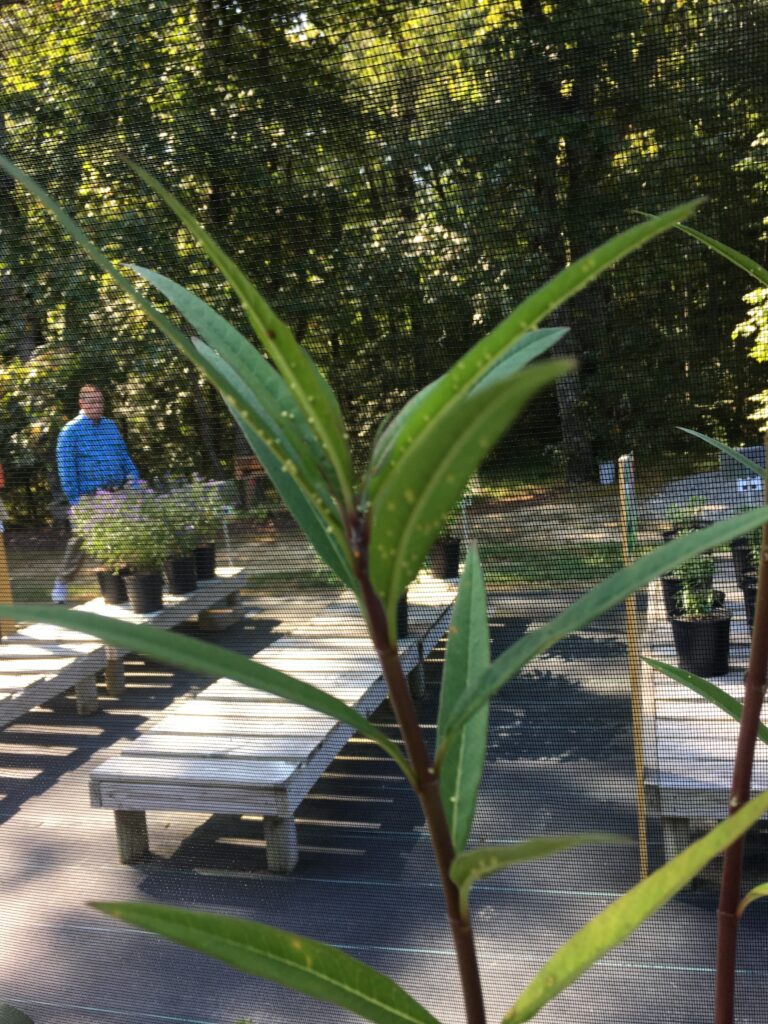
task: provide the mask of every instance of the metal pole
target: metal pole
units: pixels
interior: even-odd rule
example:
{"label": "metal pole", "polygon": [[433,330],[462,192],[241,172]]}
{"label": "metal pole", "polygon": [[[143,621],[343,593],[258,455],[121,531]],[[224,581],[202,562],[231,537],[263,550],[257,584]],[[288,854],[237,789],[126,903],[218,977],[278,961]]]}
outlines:
{"label": "metal pole", "polygon": [[[640,631],[634,594],[625,603],[627,630],[627,648],[631,695],[632,733],[635,765],[640,869],[641,878],[647,878],[649,870],[647,826],[647,812],[644,780],[645,772],[642,712],[642,667],[640,653]],[[624,455],[618,461],[622,558],[625,566],[632,561],[636,544],[636,508],[634,466],[633,455]]]}

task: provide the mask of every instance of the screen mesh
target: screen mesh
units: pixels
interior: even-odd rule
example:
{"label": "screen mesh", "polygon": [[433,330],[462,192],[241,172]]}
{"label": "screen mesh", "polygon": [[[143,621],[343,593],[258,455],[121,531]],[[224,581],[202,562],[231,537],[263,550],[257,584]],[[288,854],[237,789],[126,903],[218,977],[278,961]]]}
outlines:
{"label": "screen mesh", "polygon": [[[765,264],[767,10],[760,0],[632,0],[467,2],[159,0],[0,1],[2,151],[53,195],[112,260],[158,271],[200,296],[248,337],[253,334],[235,296],[168,209],[127,167],[126,156],[152,172],[198,216],[311,353],[338,395],[360,470],[382,422],[504,319],[533,289],[619,231],[694,197],[707,197],[691,224]],[[41,1022],[358,1020],[95,914],[86,900],[151,900],[248,917],[330,942],[394,978],[444,1022],[464,1020],[452,946],[422,815],[400,772],[368,738],[327,733],[299,711],[263,712],[258,771],[237,738],[252,729],[234,683],[127,652],[3,622],[0,650],[0,845],[4,893],[0,996]],[[449,545],[434,549],[410,590],[401,646],[429,746],[434,745],[446,631],[459,559],[477,541],[487,587],[494,658],[556,616],[603,579],[652,547],[762,502],[766,296],[756,280],[681,232],[671,231],[626,258],[546,319],[543,326],[569,328],[553,349],[577,367],[535,398],[472,477],[448,524]],[[154,492],[213,502],[219,577],[184,595],[166,595],[160,622],[191,638],[215,628],[215,643],[352,695],[392,740],[399,736],[394,715],[361,655],[364,628],[349,591],[313,552],[217,392],[10,177],[0,174],[0,461],[3,471],[0,581],[18,601],[99,601],[95,554],[81,568],[70,544],[73,496],[55,451],[88,383],[101,390],[114,431],[105,459],[124,441],[130,459],[109,483],[106,504],[122,502],[134,471]],[[546,957],[581,924],[725,814],[737,726],[638,659],[648,656],[707,676],[741,700],[756,588],[752,535],[696,561],[561,639],[532,661],[494,698],[471,845],[511,843],[535,835],[610,831],[632,839],[632,847],[589,846],[492,875],[474,888],[472,907],[489,1020],[500,1020]],[[711,1018],[718,874],[711,869],[539,1015],[542,1021],[695,1022]],[[766,913],[758,902],[740,923],[738,1019],[764,1019]],[[766,846],[759,829],[747,844],[747,881],[762,881]],[[745,450],[753,469],[677,428],[686,427]],[[151,296],[183,332],[190,329],[156,291]],[[117,861],[110,809],[117,811],[124,861]],[[142,837],[141,810],[148,811],[150,854]],[[755,787],[764,786],[765,762],[759,750]]]}

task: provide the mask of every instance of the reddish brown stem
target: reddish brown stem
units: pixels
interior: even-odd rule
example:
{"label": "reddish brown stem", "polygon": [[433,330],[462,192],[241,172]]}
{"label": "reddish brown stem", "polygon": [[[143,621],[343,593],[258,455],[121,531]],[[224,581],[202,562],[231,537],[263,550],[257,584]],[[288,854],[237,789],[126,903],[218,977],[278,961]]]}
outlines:
{"label": "reddish brown stem", "polygon": [[[768,621],[768,526],[763,526],[756,601],[749,662],[745,678],[745,697],[739,730],[729,804],[729,815],[733,813],[749,800],[754,757],[761,711],[766,689],[766,674],[768,670],[768,629],[764,628]],[[715,1024],[734,1024],[735,981],[738,919],[736,915],[741,893],[743,855],[745,840],[743,836],[726,850],[724,858],[717,918],[717,951],[715,985]]]}
{"label": "reddish brown stem", "polygon": [[454,849],[440,795],[438,779],[424,742],[413,702],[397,651],[390,641],[385,611],[368,578],[364,566],[358,565],[358,573],[364,602],[368,615],[370,633],[380,659],[392,706],[414,775],[415,787],[429,832],[442,888],[458,964],[468,1024],[485,1024],[486,1019],[473,934],[470,922],[462,917],[458,890],[450,878],[450,866],[454,856]]}

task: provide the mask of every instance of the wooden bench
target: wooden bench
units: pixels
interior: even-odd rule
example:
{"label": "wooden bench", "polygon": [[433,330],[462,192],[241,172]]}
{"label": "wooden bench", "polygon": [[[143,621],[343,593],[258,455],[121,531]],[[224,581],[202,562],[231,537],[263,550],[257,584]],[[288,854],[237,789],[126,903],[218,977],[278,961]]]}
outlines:
{"label": "wooden bench", "polygon": [[[141,737],[91,772],[91,805],[114,809],[120,860],[126,864],[142,858],[150,850],[145,811],[152,810],[263,815],[268,870],[288,873],[298,863],[298,847],[294,813],[311,788],[355,732],[351,727],[326,716],[227,679],[217,680],[195,698],[185,699]],[[293,675],[340,698],[368,718],[388,695],[379,662],[353,601],[331,605],[299,632],[283,637],[258,654],[258,661]],[[409,589],[410,636],[399,644],[404,670],[410,674],[417,694],[423,691],[423,660],[446,633],[456,585],[430,579]]]}
{"label": "wooden bench", "polygon": [[[707,829],[727,816],[738,725],[734,720],[704,698],[646,665],[643,670],[643,731],[646,787],[650,806],[659,814],[662,824],[665,856],[668,860],[688,846],[696,831]],[[711,679],[713,683],[741,702],[744,698],[744,681],[750,638],[742,596],[732,580],[721,579],[714,585],[726,592],[726,605],[733,613],[731,626],[730,670],[727,675]],[[678,664],[671,628],[664,611],[659,582],[651,587],[648,624],[644,653],[648,656],[674,665]],[[768,746],[758,742],[752,786],[755,793],[768,788]]]}
{"label": "wooden bench", "polygon": [[[0,727],[4,727],[30,710],[74,686],[78,713],[85,715],[98,711],[96,678],[103,671],[110,696],[119,696],[125,688],[122,658],[129,652],[113,648],[87,635],[58,627],[37,623],[25,626],[0,640]],[[245,569],[225,567],[218,570],[215,579],[199,582],[197,590],[185,595],[164,594],[164,607],[156,613],[138,616],[126,605],[108,605],[101,598],[76,606],[74,610],[92,612],[133,623],[150,623],[167,629],[196,617],[203,629],[224,629],[242,617],[239,591]]]}

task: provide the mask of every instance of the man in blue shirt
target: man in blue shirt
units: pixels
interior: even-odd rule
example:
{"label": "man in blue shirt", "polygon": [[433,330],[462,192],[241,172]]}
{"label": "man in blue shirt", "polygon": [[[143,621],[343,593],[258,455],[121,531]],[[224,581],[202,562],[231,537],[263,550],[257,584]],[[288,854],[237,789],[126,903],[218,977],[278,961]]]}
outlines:
{"label": "man in blue shirt", "polygon": [[[80,414],[65,425],[59,434],[56,452],[58,470],[62,488],[70,504],[75,505],[82,496],[92,494],[101,489],[115,490],[130,482],[138,482],[140,476],[129,455],[124,441],[114,421],[103,416],[104,398],[98,387],[86,383],[79,392]],[[69,539],[62,564],[52,589],[51,598],[54,603],[64,603],[67,599],[67,584],[73,580],[82,566],[85,556],[80,539],[73,535]]]}

